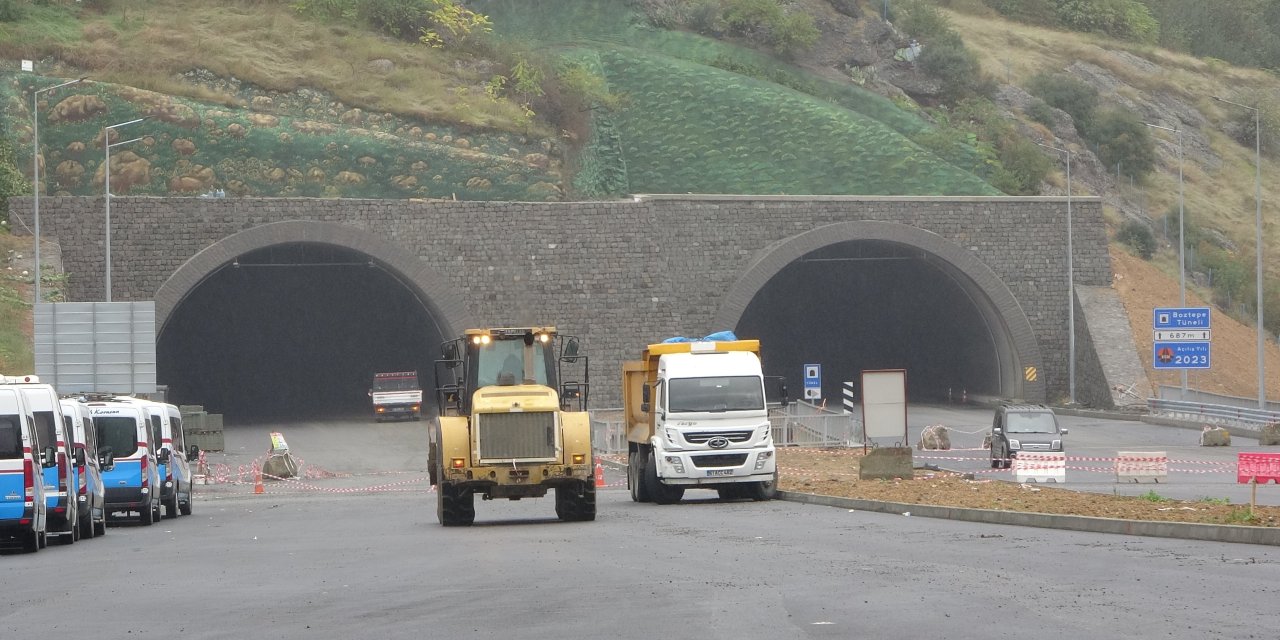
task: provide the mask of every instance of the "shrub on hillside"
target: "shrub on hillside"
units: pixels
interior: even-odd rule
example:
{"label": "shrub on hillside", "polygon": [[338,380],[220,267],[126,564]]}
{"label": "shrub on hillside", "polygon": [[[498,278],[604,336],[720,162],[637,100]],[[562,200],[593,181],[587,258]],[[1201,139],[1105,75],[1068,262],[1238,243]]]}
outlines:
{"label": "shrub on hillside", "polygon": [[1156,248],[1155,238],[1148,226],[1135,220],[1127,220],[1117,233],[1116,240],[1132,248],[1137,255],[1145,260],[1150,260],[1154,255]]}
{"label": "shrub on hillside", "polygon": [[401,40],[416,41],[430,22],[428,17],[429,5],[428,0],[361,0],[359,7],[359,16],[373,28]]}
{"label": "shrub on hillside", "polygon": [[1055,120],[1052,108],[1048,103],[1041,99],[1035,99],[1028,107],[1025,114],[1034,121],[1039,123],[1051,129],[1055,125]]}
{"label": "shrub on hillside", "polygon": [[1066,27],[1080,31],[1100,33],[1145,44],[1155,44],[1159,39],[1159,25],[1147,7],[1139,0],[1057,0],[1056,18]]}
{"label": "shrub on hillside", "polygon": [[994,90],[994,86],[990,79],[983,75],[979,61],[973,53],[967,50],[958,38],[946,38],[926,46],[917,60],[920,67],[925,73],[938,80],[941,86],[941,98],[948,103],[954,103],[962,99],[969,97],[990,95]]}
{"label": "shrub on hillside", "polygon": [[1113,106],[1099,110],[1085,135],[1097,145],[1097,156],[1105,167],[1118,167],[1121,174],[1140,180],[1153,169],[1155,160],[1154,145],[1147,128],[1136,114],[1121,107]]}
{"label": "shrub on hillside", "polygon": [[991,179],[991,183],[1005,193],[1011,195],[1038,195],[1040,186],[1052,168],[1052,159],[1045,155],[1039,146],[1029,140],[1010,134],[999,143],[1000,168]]}
{"label": "shrub on hillside", "polygon": [[0,22],[16,22],[23,18],[25,11],[25,6],[17,0],[0,0]]}
{"label": "shrub on hillside", "polygon": [[788,12],[775,0],[725,0],[720,18],[731,32],[767,46],[780,54],[787,56],[808,48],[817,42],[820,34],[811,15],[798,11]]}
{"label": "shrub on hillside", "polygon": [[1059,72],[1050,74],[1042,73],[1032,77],[1027,84],[1028,91],[1051,106],[1066,112],[1074,119],[1077,130],[1082,131],[1087,128],[1097,106],[1099,97],[1096,89],[1084,82],[1068,74]]}
{"label": "shrub on hillside", "polygon": [[983,0],[983,3],[1005,17],[1021,22],[1050,26],[1057,25],[1056,6],[1054,0]]}
{"label": "shrub on hillside", "polygon": [[17,167],[17,158],[12,141],[0,125],[0,219],[8,221],[8,198],[12,196],[24,195],[30,193],[30,183]]}

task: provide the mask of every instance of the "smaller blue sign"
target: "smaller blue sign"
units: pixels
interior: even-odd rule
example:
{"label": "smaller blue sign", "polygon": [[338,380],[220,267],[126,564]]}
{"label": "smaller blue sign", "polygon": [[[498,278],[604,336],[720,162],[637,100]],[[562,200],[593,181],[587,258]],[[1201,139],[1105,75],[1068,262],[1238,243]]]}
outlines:
{"label": "smaller blue sign", "polygon": [[1209,341],[1192,341],[1188,342],[1155,342],[1153,346],[1153,365],[1155,369],[1209,369],[1211,361],[1210,355],[1211,349]]}
{"label": "smaller blue sign", "polygon": [[813,388],[821,388],[821,364],[804,364],[804,386],[806,389]]}
{"label": "smaller blue sign", "polygon": [[1194,307],[1190,308],[1155,308],[1153,314],[1153,329],[1210,329],[1211,315],[1209,307]]}

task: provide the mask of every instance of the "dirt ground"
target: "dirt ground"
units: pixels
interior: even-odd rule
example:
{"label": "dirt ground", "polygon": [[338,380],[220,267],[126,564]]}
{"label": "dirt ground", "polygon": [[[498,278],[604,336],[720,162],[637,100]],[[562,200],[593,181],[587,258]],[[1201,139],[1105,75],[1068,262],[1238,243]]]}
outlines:
{"label": "dirt ground", "polygon": [[1156,486],[1146,497],[1115,496],[981,478],[971,479],[954,473],[916,470],[914,478],[890,481],[858,479],[858,464],[863,452],[859,449],[779,449],[780,489],[814,494],[904,503],[1142,520],[1262,526],[1280,526],[1280,507],[1258,505],[1250,516],[1250,506],[1207,501],[1186,502],[1159,497]]}

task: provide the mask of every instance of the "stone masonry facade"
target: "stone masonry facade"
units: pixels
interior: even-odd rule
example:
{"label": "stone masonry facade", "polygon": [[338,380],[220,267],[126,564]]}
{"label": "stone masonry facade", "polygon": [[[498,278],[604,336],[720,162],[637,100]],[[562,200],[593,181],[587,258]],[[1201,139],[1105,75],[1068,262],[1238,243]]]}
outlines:
{"label": "stone masonry facade", "polygon": [[[1029,400],[1062,399],[1067,391],[1066,198],[1053,197],[640,196],[628,201],[553,203],[307,199],[227,199],[116,197],[112,199],[113,300],[157,300],[158,327],[185,293],[218,264],[229,262],[243,249],[299,241],[335,244],[359,250],[400,272],[444,327],[455,332],[471,326],[554,324],[563,332],[580,336],[592,359],[593,407],[618,406],[621,360],[636,357],[643,344],[673,335],[698,335],[733,327],[719,326],[750,301],[728,299],[735,286],[742,298],[744,273],[786,254],[789,243],[802,236],[810,243],[846,223],[874,221],[879,229],[907,228],[928,232],[932,246],[981,269],[961,268],[986,291],[1007,290],[1001,314],[1025,318],[1031,335],[1021,340],[1038,348],[1038,378]],[[40,202],[42,233],[61,244],[69,301],[103,301],[103,198],[43,197]],[[1072,200],[1075,283],[1109,287],[1111,275],[1101,204],[1097,197]],[[11,199],[12,214],[31,224],[31,199]],[[1078,396],[1106,395],[1106,388],[1080,393],[1081,384],[1099,384],[1077,379]],[[832,242],[849,239],[833,232]],[[1098,360],[1091,353],[1077,362]],[[747,297],[756,284],[746,281]]]}

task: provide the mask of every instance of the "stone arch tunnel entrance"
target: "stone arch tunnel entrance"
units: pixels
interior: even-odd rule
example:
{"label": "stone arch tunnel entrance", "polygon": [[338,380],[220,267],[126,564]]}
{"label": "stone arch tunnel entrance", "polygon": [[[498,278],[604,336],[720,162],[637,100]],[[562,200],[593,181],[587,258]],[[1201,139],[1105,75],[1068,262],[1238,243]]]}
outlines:
{"label": "stone arch tunnel entrance", "polygon": [[823,399],[839,408],[842,381],[854,381],[856,398],[861,399],[860,374],[865,369],[906,369],[909,399],[913,402],[958,400],[963,394],[1044,400],[1043,383],[1026,381],[1023,366],[1039,363],[1038,351],[1027,320],[1006,288],[977,261],[958,247],[926,231],[886,223],[862,222],[838,224],[803,235],[772,250],[741,278],[730,296],[740,296],[738,303],[731,300],[720,314],[744,337],[760,337],[767,374],[785,376],[793,398],[802,397],[802,367],[809,362],[823,365]]}
{"label": "stone arch tunnel entrance", "polygon": [[[178,302],[169,308],[158,301],[157,381],[168,385],[170,402],[204,405],[208,411],[222,413],[230,423],[369,415],[370,403],[367,393],[374,372],[416,370],[428,400],[433,383],[433,364],[445,335],[453,335],[452,325],[412,279],[419,274],[401,272],[382,257],[336,243],[305,241],[274,242],[276,234],[246,233],[223,240],[230,245],[197,255],[166,283],[170,295],[186,286]],[[393,262],[412,259],[403,255]]]}

